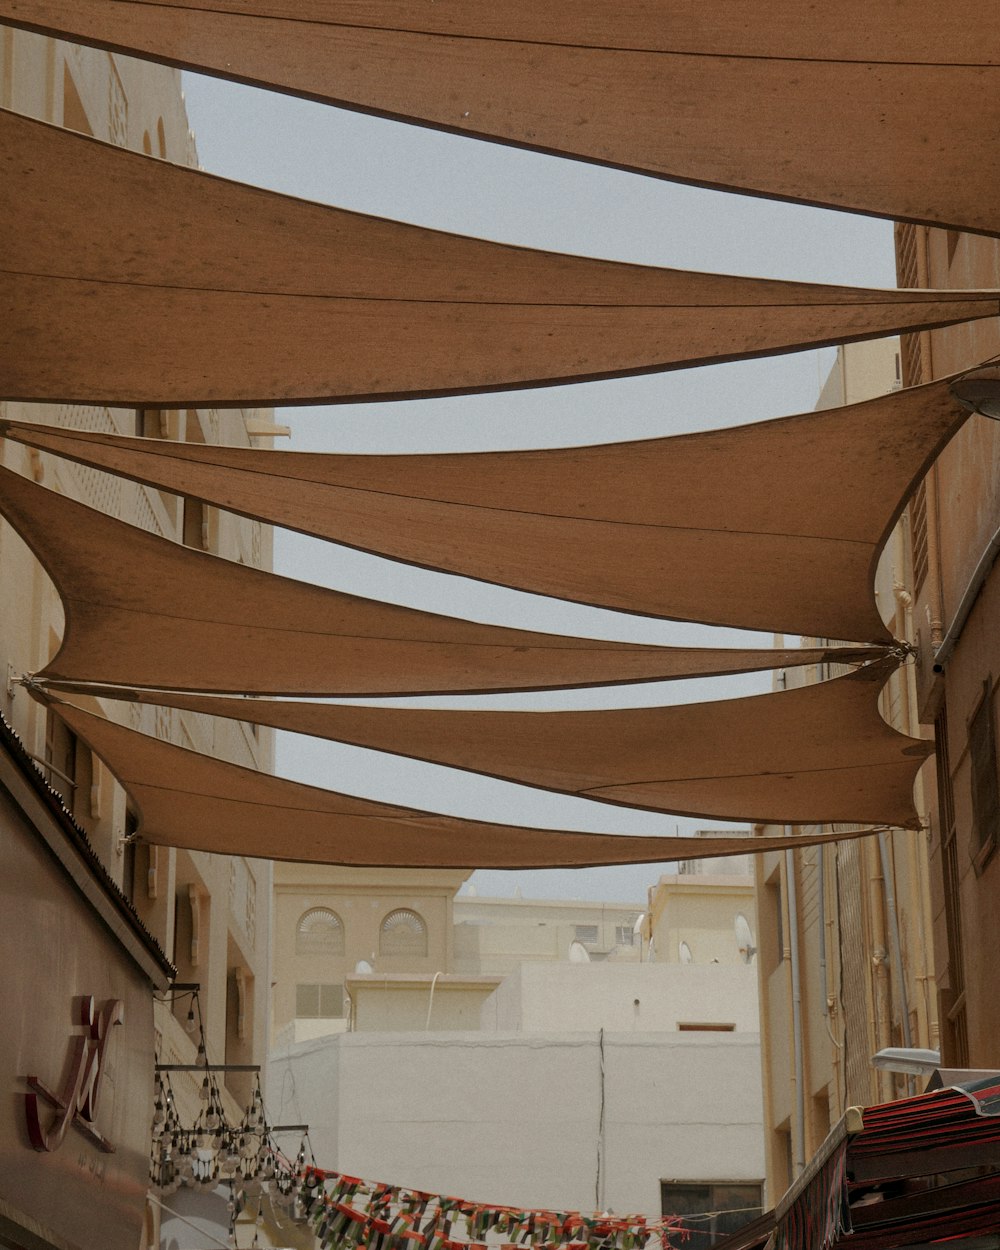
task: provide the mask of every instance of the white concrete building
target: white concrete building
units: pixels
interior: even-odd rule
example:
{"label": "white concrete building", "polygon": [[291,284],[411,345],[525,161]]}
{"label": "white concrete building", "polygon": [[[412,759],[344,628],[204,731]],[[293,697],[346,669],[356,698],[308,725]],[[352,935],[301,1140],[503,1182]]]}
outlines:
{"label": "white concrete building", "polygon": [[271,1056],[270,1084],[278,1118],[308,1117],[313,1147],[321,1166],[355,1175],[483,1202],[552,1209],[661,1215],[661,1182],[733,1183],[759,1187],[763,1173],[759,1051],[757,1034],[589,1030],[556,1031],[345,1034],[295,1045]]}
{"label": "white concrete building", "polygon": [[[295,1042],[290,1031],[270,1057],[269,1084],[276,1119],[308,1123],[318,1164],[329,1170],[486,1204],[658,1216],[733,1208],[757,1208],[763,1203],[764,1148],[755,966],[737,949],[734,915],[753,912],[752,878],[733,874],[732,862],[721,876],[690,872],[664,877],[649,895],[656,939],[682,926],[699,953],[698,959],[649,962],[637,906],[469,899],[470,931],[490,937],[509,972],[398,973],[374,971],[347,977],[351,1031]],[[616,938],[628,928],[627,960],[609,958]],[[462,900],[456,900],[456,957],[462,948]],[[588,962],[570,962],[571,944],[588,953]],[[549,945],[559,953],[546,960],[537,957]],[[481,956],[490,944],[476,941]]]}
{"label": "white concrete building", "polygon": [[728,1032],[756,1035],[758,1024],[756,969],[742,963],[726,965],[715,963],[693,965],[645,963],[626,966],[583,964],[523,964],[486,999],[481,1011],[481,1028],[486,1031],[511,1032],[546,1032],[566,1029],[623,1033]]}

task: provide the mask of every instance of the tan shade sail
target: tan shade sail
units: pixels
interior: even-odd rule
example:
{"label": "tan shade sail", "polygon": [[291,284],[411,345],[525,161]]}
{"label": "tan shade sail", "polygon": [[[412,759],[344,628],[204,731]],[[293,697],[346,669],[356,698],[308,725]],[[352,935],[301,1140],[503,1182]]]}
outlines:
{"label": "tan shade sail", "polygon": [[63,646],[42,673],[51,678],[212,691],[285,694],[371,694],[488,691],[631,682],[741,671],[828,659],[865,657],[866,650],[799,651],[686,649],[572,638],[471,622],[358,597],[288,579],[186,548],[97,512],[0,468],[0,512],[28,543],[54,582],[67,611]]}
{"label": "tan shade sail", "polygon": [[997,292],[878,291],[690,273],[553,254],[486,242],[338,210],[227,181],[0,111],[0,217],[5,227],[0,269],[0,398],[143,406],[217,406],[390,398],[550,384],[679,367],[994,315],[1000,310]]}
{"label": "tan shade sail", "polygon": [[910,491],[942,444],[967,416],[942,381],[846,407],[714,432],[619,444],[539,451],[381,456],[274,452],[85,433],[28,424],[0,423],[0,433],[33,446],[280,525],[408,562],[556,597],[650,615],[823,637],[886,641],[888,635],[874,603],[874,572],[879,552]]}
{"label": "tan shade sail", "polygon": [[1000,231],[994,146],[1000,126],[1000,18],[996,4],[970,0],[843,0],[818,10],[795,0],[673,0],[670,4],[593,0],[546,4],[531,0],[473,4],[463,0],[266,0],[0,0],[0,19],[44,31],[366,111],[690,182],[988,233]]}
{"label": "tan shade sail", "polygon": [[68,704],[56,703],[58,714],[105,762],[131,796],[140,817],[139,833],[148,842],[254,857],[366,866],[531,868],[653,862],[755,852],[862,836],[864,832],[751,839],[737,838],[708,839],[589,834],[506,825],[435,814],[320,789],[234,765],[144,735]]}
{"label": "tan shade sail", "polygon": [[897,662],[888,659],[827,682],[760,696],[678,706],[587,711],[471,711],[447,709],[365,707],[211,699],[156,692],[141,699],[197,712],[219,714],[610,803],[685,815],[790,824],[875,822],[904,827],[920,827],[912,796],[913,781],[933,745],[899,733],[884,722],[877,707],[879,692]]}

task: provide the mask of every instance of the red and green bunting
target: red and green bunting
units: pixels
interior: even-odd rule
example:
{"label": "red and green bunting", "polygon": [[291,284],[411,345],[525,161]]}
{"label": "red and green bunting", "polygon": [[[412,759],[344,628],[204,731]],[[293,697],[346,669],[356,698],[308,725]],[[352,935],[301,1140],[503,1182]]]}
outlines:
{"label": "red and green bunting", "polygon": [[652,1219],[641,1215],[617,1216],[481,1205],[461,1199],[366,1181],[346,1175],[309,1168],[304,1175],[301,1194],[323,1250],[339,1247],[361,1250],[509,1250],[529,1246],[544,1246],[566,1250],[645,1250],[656,1246],[669,1247],[671,1232],[685,1239],[687,1232],[678,1218]]}

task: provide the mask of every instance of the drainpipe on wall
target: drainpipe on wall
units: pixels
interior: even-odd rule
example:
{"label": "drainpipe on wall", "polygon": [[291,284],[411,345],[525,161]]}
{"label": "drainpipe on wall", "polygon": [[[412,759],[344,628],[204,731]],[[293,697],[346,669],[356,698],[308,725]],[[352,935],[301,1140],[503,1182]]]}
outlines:
{"label": "drainpipe on wall", "polygon": [[803,1173],[805,1166],[805,1102],[801,999],[801,987],[799,957],[798,911],[794,855],[792,849],[785,849],[786,896],[787,900],[792,993],[792,1023],[795,1096],[795,1131],[793,1135],[793,1165],[796,1177]]}
{"label": "drainpipe on wall", "polygon": [[[940,495],[938,466],[935,462],[924,479],[926,516],[927,572],[925,583],[925,593],[930,615],[928,623],[931,647],[936,651],[942,644],[944,633],[944,611],[938,525]],[[923,330],[918,333],[919,361],[919,377],[906,379],[907,385],[926,384],[935,381],[934,356],[934,340],[931,331]],[[924,288],[932,288],[928,252],[928,228],[918,226],[914,237],[917,286]]]}
{"label": "drainpipe on wall", "polygon": [[925,479],[925,493],[927,556],[926,595],[931,614],[929,622],[931,648],[938,652],[944,640],[944,613],[938,529],[939,503],[938,472],[936,463]]}
{"label": "drainpipe on wall", "polygon": [[[910,1049],[913,1043],[910,1025],[908,997],[902,962],[900,936],[893,875],[886,831],[881,831],[877,834],[889,926],[890,945],[894,977],[897,987],[903,1046]],[[907,1077],[907,1093],[912,1097],[916,1093],[913,1075]]]}
{"label": "drainpipe on wall", "polygon": [[[864,851],[869,868],[868,877],[869,910],[871,925],[871,950],[874,1039],[875,1051],[892,1045],[888,973],[888,941],[886,932],[884,882],[880,863],[873,859],[872,848],[866,847]],[[875,1070],[879,1102],[891,1101],[895,1096],[894,1079],[891,1073],[883,1070]]]}
{"label": "drainpipe on wall", "polygon": [[827,956],[827,927],[833,925],[833,918],[827,914],[826,901],[826,875],[825,868],[827,848],[820,845],[817,858],[818,876],[817,880],[820,982],[822,994],[822,1013],[827,1033],[833,1048],[831,1063],[834,1076],[837,1109],[841,1108],[843,1079],[841,1067],[843,1044],[835,1037],[831,1023],[832,1010],[836,1002],[835,996],[830,992]]}

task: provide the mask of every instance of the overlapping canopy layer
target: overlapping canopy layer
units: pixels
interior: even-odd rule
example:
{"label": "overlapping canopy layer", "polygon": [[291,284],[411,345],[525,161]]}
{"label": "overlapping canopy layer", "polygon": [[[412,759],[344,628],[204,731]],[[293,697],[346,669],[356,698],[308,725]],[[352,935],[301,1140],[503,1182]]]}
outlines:
{"label": "overlapping canopy layer", "polygon": [[975,0],[910,0],[903,15],[897,0],[846,0],[818,11],[795,0],[676,0],[668,5],[629,0],[542,4],[532,0],[479,4],[448,0],[151,0],[0,0],[0,20],[375,113],[696,183],[988,233],[1000,232],[995,137],[1000,129],[1000,16],[995,5]]}
{"label": "overlapping canopy layer", "polygon": [[578,381],[743,357],[994,315],[1000,310],[997,292],[877,291],[690,273],[539,252],[466,238],[308,203],[168,164],[0,110],[0,218],[6,226],[0,273],[0,398],[171,407],[393,398]]}
{"label": "overlapping canopy layer", "polygon": [[606,802],[678,814],[790,824],[875,822],[913,828],[920,825],[912,800],[913,781],[933,744],[898,733],[883,721],[877,706],[878,693],[896,662],[890,658],[828,682],[761,696],[678,706],[587,711],[481,711],[346,706],[214,699],[154,692],[142,699],[195,712],[218,714],[472,771],[511,781]]}
{"label": "overlapping canopy layer", "polygon": [[552,596],[650,615],[815,636],[885,641],[888,636],[873,598],[874,568],[882,545],[911,488],[942,444],[968,415],[950,396],[946,380],[841,408],[715,432],[582,448],[494,453],[376,456],[286,453],[93,434],[26,424],[2,423],[0,433],[26,444],[277,524],[416,564]]}
{"label": "overlapping canopy layer", "polygon": [[862,835],[870,831],[748,840],[744,838],[708,839],[589,834],[521,827],[439,815],[319,789],[240,767],[141,734],[69,704],[57,703],[58,715],[100,756],[129,792],[140,814],[140,833],[150,842],[239,855],[313,862],[371,866],[524,868],[652,862],[709,857],[813,844]]}
{"label": "overlapping canopy layer", "polygon": [[830,659],[859,660],[871,654],[867,649],[822,649],[812,652],[759,650],[687,649],[572,638],[471,622],[353,596],[288,579],[188,549],[104,515],[0,468],[0,512],[29,544],[53,580],[66,608],[66,630],[62,647],[41,675],[55,678],[193,690],[283,694],[374,694],[504,690],[619,683],[742,671]]}

